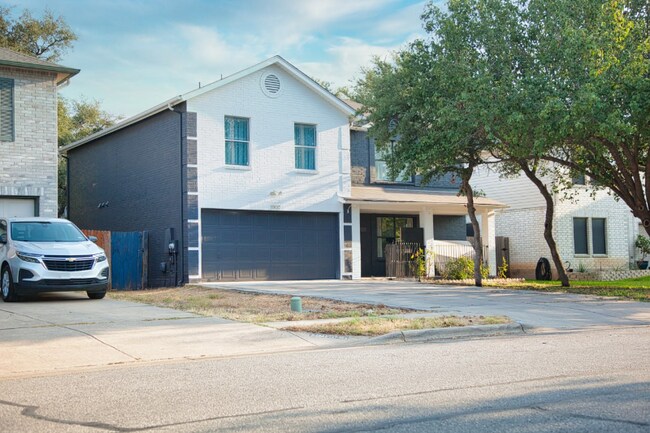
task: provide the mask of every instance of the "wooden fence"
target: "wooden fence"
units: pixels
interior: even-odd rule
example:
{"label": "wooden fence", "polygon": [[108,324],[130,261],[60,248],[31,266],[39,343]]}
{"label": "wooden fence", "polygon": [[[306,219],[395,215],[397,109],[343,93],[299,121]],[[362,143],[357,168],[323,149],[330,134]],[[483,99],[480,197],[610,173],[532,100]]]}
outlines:
{"label": "wooden fence", "polygon": [[386,271],[386,276],[396,278],[409,278],[418,277],[417,272],[417,262],[415,258],[416,254],[421,247],[420,243],[394,243],[386,245],[385,249]]}
{"label": "wooden fence", "polygon": [[148,239],[147,232],[117,232],[83,229],[84,235],[97,237],[96,244],[104,249],[110,267],[109,282],[109,288],[116,290],[134,290],[146,288],[148,275]]}
{"label": "wooden fence", "polygon": [[[106,255],[109,266],[112,270],[111,263],[112,263],[111,250],[111,231],[96,230],[92,230],[82,229],[82,232],[88,237],[93,236],[97,238],[96,244],[103,249]],[[109,274],[109,290],[113,289],[112,288],[112,279],[110,271]]]}

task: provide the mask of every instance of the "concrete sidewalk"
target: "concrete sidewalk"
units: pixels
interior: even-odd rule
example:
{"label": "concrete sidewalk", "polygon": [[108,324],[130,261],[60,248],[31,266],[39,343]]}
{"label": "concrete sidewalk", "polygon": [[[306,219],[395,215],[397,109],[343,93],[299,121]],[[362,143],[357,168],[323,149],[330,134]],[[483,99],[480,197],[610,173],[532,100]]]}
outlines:
{"label": "concrete sidewalk", "polygon": [[455,286],[440,286],[412,281],[394,281],[382,279],[351,280],[225,283],[207,283],[202,286],[306,296],[314,296],[340,300],[426,310],[443,314],[466,315],[502,315],[510,317],[513,321],[535,328],[535,332],[591,329],[602,327],[641,326],[650,325],[650,303],[604,299],[596,297],[570,294],[507,290],[488,287],[484,288]]}
{"label": "concrete sidewalk", "polygon": [[0,304],[0,377],[35,374],[84,367],[172,359],[231,356],[304,349],[322,346],[337,342],[314,339],[309,341],[294,334],[267,327],[196,315],[175,310],[128,302],[105,299],[100,301],[89,300],[84,294],[50,294],[31,301]]}

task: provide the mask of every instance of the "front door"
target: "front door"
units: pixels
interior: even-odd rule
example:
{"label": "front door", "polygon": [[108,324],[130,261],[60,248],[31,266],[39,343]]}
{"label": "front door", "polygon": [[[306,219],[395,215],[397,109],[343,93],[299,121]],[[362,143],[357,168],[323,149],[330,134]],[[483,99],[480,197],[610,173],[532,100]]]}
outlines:
{"label": "front door", "polygon": [[370,277],[374,276],[379,277],[386,275],[386,265],[384,255],[386,245],[401,241],[402,229],[412,228],[418,226],[418,217],[413,215],[393,215],[371,214],[361,214],[361,250],[362,272],[362,277]]}

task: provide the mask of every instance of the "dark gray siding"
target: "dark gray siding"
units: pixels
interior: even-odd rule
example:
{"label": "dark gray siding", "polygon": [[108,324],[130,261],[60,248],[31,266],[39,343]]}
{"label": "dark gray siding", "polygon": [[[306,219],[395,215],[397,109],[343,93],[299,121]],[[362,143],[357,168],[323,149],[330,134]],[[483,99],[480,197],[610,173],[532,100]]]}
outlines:
{"label": "dark gray siding", "polygon": [[465,216],[445,215],[434,215],[434,240],[460,240],[464,241],[467,239],[466,226],[466,220]]}
{"label": "dark gray siding", "polygon": [[384,182],[375,182],[374,140],[368,136],[366,131],[351,130],[351,178],[353,186],[370,185],[380,185],[386,188],[417,188],[454,190],[458,190],[460,185],[456,179],[450,174],[437,179],[432,179],[428,184],[422,184],[422,176],[415,176],[415,182],[411,184]]}
{"label": "dark gray siding", "polygon": [[[179,274],[187,281],[186,251],[181,230],[186,233],[186,225],[181,222],[182,212],[187,215],[186,175],[182,172],[186,138],[181,139],[181,114],[166,110],[140,122],[72,150],[68,153],[69,183],[69,217],[81,228],[118,231],[149,231],[149,256],[148,265],[149,285],[154,287],[174,284],[173,277],[160,271],[160,263],[168,259],[165,230],[172,227],[179,242]],[[109,203],[104,207],[98,207],[99,203]],[[183,105],[176,110],[185,111]]]}

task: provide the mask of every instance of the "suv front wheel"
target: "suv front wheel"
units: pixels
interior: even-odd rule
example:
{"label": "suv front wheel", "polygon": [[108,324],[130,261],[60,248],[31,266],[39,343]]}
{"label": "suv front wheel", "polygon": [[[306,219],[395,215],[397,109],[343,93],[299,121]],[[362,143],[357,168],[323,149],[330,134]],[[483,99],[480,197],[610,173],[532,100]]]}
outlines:
{"label": "suv front wheel", "polygon": [[0,280],[0,291],[2,298],[4,302],[14,302],[17,298],[15,291],[13,281],[11,273],[9,266],[5,265],[2,269]]}
{"label": "suv front wheel", "polygon": [[91,299],[102,299],[105,297],[106,293],[106,291],[98,292],[91,292],[87,291],[87,296]]}

